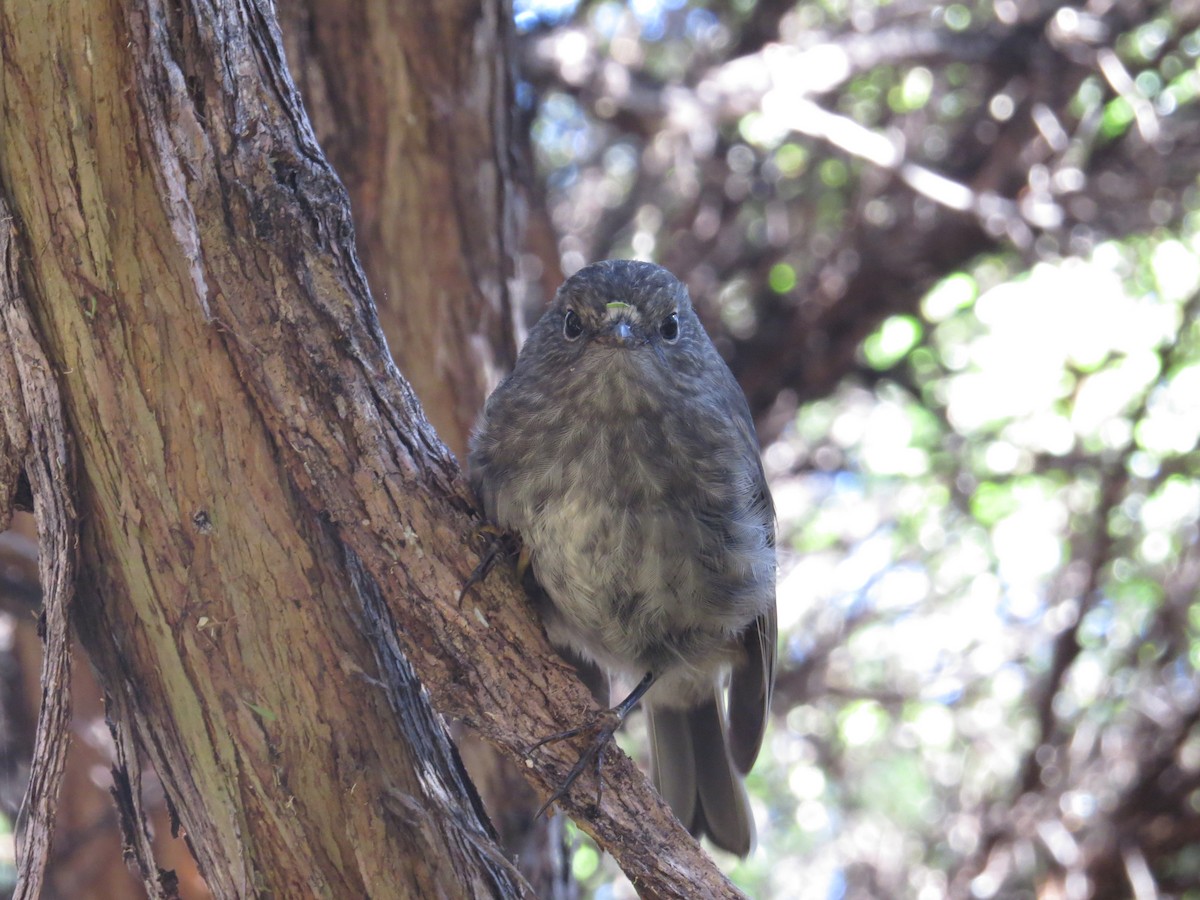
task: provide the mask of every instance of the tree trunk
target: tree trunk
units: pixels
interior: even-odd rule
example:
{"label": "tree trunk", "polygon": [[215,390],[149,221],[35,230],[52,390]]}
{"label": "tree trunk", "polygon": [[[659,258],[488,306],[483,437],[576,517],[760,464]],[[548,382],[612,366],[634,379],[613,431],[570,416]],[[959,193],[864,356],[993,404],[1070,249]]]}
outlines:
{"label": "tree trunk", "polygon": [[[59,582],[78,584],[73,619],[107,690],[123,781],[117,792],[130,850],[152,895],[171,895],[173,878],[156,870],[140,819],[138,749],[154,763],[210,887],[217,896],[512,896],[527,889],[500,851],[424,687],[441,712],[462,720],[516,760],[535,739],[578,721],[591,704],[586,692],[554,656],[510,577],[498,576],[460,602],[457,590],[475,564],[468,540],[478,522],[459,471],[390,361],[354,248],[345,191],[320,152],[287,71],[271,7],[268,3],[62,3],[35,10],[19,0],[0,5],[3,75],[0,85],[0,189],[11,211],[14,250],[1,296],[11,343],[16,322],[46,361],[19,347],[0,376],[23,387],[0,448],[21,461],[40,516],[60,543],[42,546]],[[649,896],[722,896],[733,892],[628,760],[615,752],[606,766],[605,804],[593,813],[586,788],[563,803]],[[57,766],[49,764],[22,851],[24,889],[34,892]],[[533,758],[524,772],[544,795],[575,761],[572,747],[560,743]],[[48,667],[64,668],[65,592],[51,583],[47,601]],[[62,742],[61,704],[43,692],[48,747]],[[62,394],[62,413],[29,389],[38,376]],[[72,501],[79,509],[79,578],[71,573]],[[11,466],[0,470],[0,502],[9,507]],[[436,304],[434,292],[406,297],[405,307]]]}
{"label": "tree trunk", "polygon": [[[467,436],[488,392],[515,361],[514,313],[507,278],[515,241],[514,186],[509,164],[512,134],[510,61],[507,50],[512,14],[509,3],[493,0],[445,3],[366,4],[337,0],[310,0],[285,4],[279,15],[288,63],[320,145],[350,195],[357,246],[392,355],[416,393],[440,438],[460,460],[465,458]],[[461,728],[453,736],[503,843],[540,897],[554,897],[570,874],[558,823],[533,818],[540,803],[516,766]]]}
{"label": "tree trunk", "polygon": [[358,250],[393,357],[414,389],[442,441],[462,459],[468,433],[487,394],[515,360],[514,318],[507,281],[515,239],[509,154],[511,81],[507,39],[512,10],[501,0],[368,4],[350,0],[308,0],[285,4],[279,13],[288,62],[320,145],[350,194]]}

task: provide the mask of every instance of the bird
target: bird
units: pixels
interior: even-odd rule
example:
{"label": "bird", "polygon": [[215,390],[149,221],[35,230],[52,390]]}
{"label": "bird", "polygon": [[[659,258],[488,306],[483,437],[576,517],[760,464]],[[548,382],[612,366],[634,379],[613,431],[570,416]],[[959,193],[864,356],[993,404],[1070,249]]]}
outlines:
{"label": "bird", "polygon": [[[703,327],[681,280],[653,262],[613,259],[585,266],[566,280],[529,334],[510,373],[490,395],[470,438],[468,464],[471,483],[492,526],[520,539],[534,598],[549,640],[599,693],[606,681],[638,685],[614,709],[615,723],[600,731],[596,753],[639,701],[648,718],[652,780],[689,832],[741,857],[749,854],[755,841],[754,823],[743,781],[760,753],[774,685],[777,634],[775,517],[753,422],[744,394]],[[585,755],[547,805],[562,796],[588,761]]]}

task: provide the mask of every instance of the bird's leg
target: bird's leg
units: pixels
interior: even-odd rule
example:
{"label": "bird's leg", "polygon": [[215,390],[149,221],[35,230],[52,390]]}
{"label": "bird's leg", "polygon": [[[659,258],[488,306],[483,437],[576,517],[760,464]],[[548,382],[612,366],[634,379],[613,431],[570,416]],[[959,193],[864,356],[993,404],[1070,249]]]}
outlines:
{"label": "bird's leg", "polygon": [[544,745],[568,739],[593,729],[597,733],[567,775],[562,785],[556,789],[536,813],[535,818],[541,815],[554,803],[565,795],[590,762],[594,761],[597,790],[596,797],[596,809],[600,805],[602,786],[601,770],[604,756],[608,743],[629,713],[634,709],[655,681],[654,672],[648,672],[630,694],[616,706],[604,711],[599,718],[588,723],[544,738],[530,747],[527,756]]}
{"label": "bird's leg", "polygon": [[523,578],[525,571],[528,567],[530,554],[528,549],[521,544],[519,537],[494,525],[487,524],[480,527],[476,533],[477,537],[486,538],[487,542],[480,556],[480,561],[464,583],[458,598],[460,604],[472,587],[483,582],[494,566],[500,556],[512,556],[519,551],[517,566],[518,579]]}
{"label": "bird's leg", "polygon": [[529,570],[532,557],[532,551],[527,545],[521,544],[516,562],[515,571],[518,582],[524,584],[526,574]]}

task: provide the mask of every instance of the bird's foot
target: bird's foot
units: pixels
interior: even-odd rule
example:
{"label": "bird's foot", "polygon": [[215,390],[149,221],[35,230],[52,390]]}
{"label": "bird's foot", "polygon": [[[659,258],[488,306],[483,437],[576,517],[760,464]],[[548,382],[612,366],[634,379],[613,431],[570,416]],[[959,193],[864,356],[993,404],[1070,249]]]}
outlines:
{"label": "bird's foot", "polygon": [[605,753],[623,719],[616,708],[605,710],[588,723],[544,738],[531,746],[527,752],[527,756],[546,745],[570,739],[587,732],[595,732],[593,737],[563,781],[537,811],[534,818],[540,817],[552,805],[565,796],[590,763],[594,763],[594,774],[596,789],[594,811],[600,808],[603,784],[601,772]]}
{"label": "bird's foot", "polygon": [[570,739],[586,732],[594,732],[594,736],[563,781],[535,814],[535,819],[566,794],[590,763],[594,763],[596,790],[594,812],[599,810],[602,797],[603,782],[601,773],[604,756],[610,742],[628,714],[635,707],[654,682],[654,673],[647,673],[645,677],[621,703],[614,707],[603,711],[586,724],[543,738],[529,748],[527,755],[548,744]]}
{"label": "bird's foot", "polygon": [[529,551],[521,543],[519,537],[492,524],[485,524],[476,529],[475,539],[485,541],[479,562],[462,586],[458,599],[459,604],[474,586],[483,582],[501,557],[517,556],[517,575],[522,579],[529,563]]}

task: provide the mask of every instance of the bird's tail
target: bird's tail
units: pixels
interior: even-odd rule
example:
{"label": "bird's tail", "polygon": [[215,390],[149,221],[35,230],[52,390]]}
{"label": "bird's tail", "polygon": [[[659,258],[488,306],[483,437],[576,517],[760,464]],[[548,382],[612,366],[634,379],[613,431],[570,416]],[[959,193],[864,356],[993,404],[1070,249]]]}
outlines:
{"label": "bird's tail", "polygon": [[713,844],[739,856],[748,856],[755,839],[753,819],[742,778],[734,769],[726,743],[724,718],[715,696],[711,701],[690,710],[682,710],[646,707],[652,748],[652,776],[657,787],[682,823],[697,837],[707,834]]}

